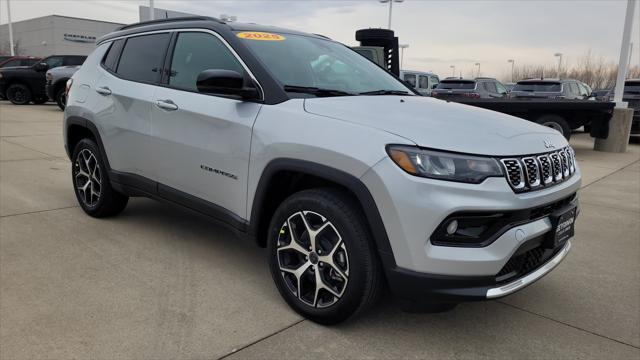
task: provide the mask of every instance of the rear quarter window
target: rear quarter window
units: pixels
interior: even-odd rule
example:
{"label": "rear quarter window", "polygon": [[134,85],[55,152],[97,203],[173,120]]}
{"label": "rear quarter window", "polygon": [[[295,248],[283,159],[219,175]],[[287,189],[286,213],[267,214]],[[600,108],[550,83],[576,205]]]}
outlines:
{"label": "rear quarter window", "polygon": [[102,63],[105,68],[111,71],[115,72],[117,67],[119,57],[124,44],[124,39],[120,39],[112,42],[106,54],[103,59]]}

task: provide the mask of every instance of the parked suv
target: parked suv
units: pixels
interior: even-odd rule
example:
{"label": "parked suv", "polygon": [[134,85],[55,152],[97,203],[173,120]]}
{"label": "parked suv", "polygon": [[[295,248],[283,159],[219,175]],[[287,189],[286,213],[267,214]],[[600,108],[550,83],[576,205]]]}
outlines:
{"label": "parked suv", "polygon": [[436,88],[440,81],[438,76],[436,74],[423,72],[406,70],[402,70],[400,73],[400,78],[411,85],[412,87],[422,95],[427,96],[431,96],[432,89]]}
{"label": "parked suv", "polygon": [[510,98],[534,98],[557,99],[570,99],[585,100],[590,98],[591,94],[590,88],[580,81],[571,79],[528,79],[526,80],[518,81],[510,93]]}
{"label": "parked suv", "polygon": [[437,87],[431,92],[431,96],[442,99],[451,100],[470,98],[474,99],[485,98],[504,98],[507,94],[507,90],[501,82],[492,78],[461,79],[453,78],[448,78],[441,81]]}
{"label": "parked suv", "polygon": [[63,137],[72,165],[73,188],[80,206],[89,216],[104,217],[122,212],[131,196],[145,196],[181,205],[217,220],[268,249],[269,270],[281,295],[294,310],[314,321],[327,324],[345,320],[371,306],[386,283],[407,307],[443,310],[463,301],[494,299],[516,292],[550,272],[569,252],[581,176],[572,149],[557,131],[508,115],[415,95],[413,91],[380,67],[345,46],[321,36],[256,24],[227,23],[211,18],[195,17],[159,20],[126,26],[100,39],[95,50],[69,82]]}
{"label": "parked suv", "polygon": [[66,66],[58,67],[48,70],[45,75],[46,81],[45,90],[47,95],[50,100],[55,101],[60,109],[64,110],[66,103],[66,83],[80,67],[80,65],[73,66]]}
{"label": "parked suv", "polygon": [[66,65],[81,65],[87,56],[69,55],[52,55],[31,66],[4,68],[0,69],[0,95],[17,105],[23,105],[32,102],[39,104],[45,103],[48,99],[45,90],[45,72],[49,69]]}

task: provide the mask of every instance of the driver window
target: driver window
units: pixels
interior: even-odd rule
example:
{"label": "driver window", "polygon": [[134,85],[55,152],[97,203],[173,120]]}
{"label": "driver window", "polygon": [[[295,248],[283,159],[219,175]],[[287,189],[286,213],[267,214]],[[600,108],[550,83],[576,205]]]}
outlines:
{"label": "driver window", "polygon": [[183,89],[197,91],[196,81],[198,76],[203,70],[212,69],[232,70],[241,74],[245,71],[239,62],[226,46],[217,38],[210,34],[198,32],[185,32],[180,33],[176,42],[172,58],[169,82],[171,86]]}
{"label": "driver window", "polygon": [[499,94],[506,94],[507,92],[506,88],[500,83],[496,83],[496,86]]}

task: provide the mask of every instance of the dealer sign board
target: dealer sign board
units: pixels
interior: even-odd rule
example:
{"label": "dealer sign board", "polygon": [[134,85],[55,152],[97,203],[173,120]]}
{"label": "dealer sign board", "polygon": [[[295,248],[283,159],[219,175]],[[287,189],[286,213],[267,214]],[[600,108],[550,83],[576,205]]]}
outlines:
{"label": "dealer sign board", "polygon": [[95,43],[96,41],[96,37],[94,36],[86,35],[82,35],[69,33],[65,33],[64,36],[64,40],[76,42],[87,43]]}

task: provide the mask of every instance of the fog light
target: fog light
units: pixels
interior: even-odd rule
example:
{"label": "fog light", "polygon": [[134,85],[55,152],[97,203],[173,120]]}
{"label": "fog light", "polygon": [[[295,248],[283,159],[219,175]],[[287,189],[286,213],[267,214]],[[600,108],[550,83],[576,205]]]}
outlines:
{"label": "fog light", "polygon": [[446,230],[448,235],[452,235],[453,234],[457,231],[458,227],[458,222],[457,220],[453,220],[447,225]]}

